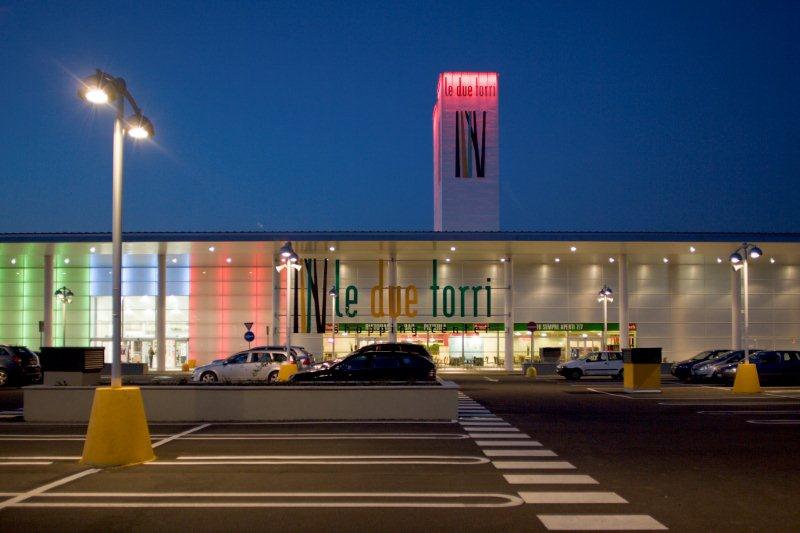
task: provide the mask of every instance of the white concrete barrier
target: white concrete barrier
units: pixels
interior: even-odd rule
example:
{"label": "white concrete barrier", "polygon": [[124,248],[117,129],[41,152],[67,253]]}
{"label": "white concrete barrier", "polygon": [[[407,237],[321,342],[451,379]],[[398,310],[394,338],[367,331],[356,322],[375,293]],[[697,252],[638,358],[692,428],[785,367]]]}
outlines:
{"label": "white concrete barrier", "polygon": [[[313,420],[439,420],[446,421],[458,419],[457,385],[449,381],[442,381],[439,385],[415,386],[208,386],[140,386],[148,422],[229,422]],[[94,393],[94,387],[41,386],[24,387],[24,420],[32,422],[88,422]]]}

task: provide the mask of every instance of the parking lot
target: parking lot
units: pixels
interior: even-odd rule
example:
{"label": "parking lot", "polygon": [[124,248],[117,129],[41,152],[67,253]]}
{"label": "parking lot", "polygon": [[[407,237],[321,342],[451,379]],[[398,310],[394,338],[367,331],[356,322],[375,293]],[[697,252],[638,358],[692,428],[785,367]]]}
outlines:
{"label": "parking lot", "polygon": [[34,425],[20,421],[18,391],[3,390],[0,426],[0,530],[138,530],[149,528],[212,530],[242,530],[257,527],[292,530],[485,530],[490,527],[517,530],[658,530],[793,531],[800,518],[794,502],[800,490],[794,453],[800,443],[800,387],[775,387],[758,396],[733,396],[727,388],[666,382],[661,394],[627,395],[619,382],[590,379],[568,384],[561,378],[529,379],[497,373],[447,374],[462,387],[458,420],[450,423],[296,423],[151,425],[151,434],[158,460],[143,465],[99,471],[78,464],[86,426]]}

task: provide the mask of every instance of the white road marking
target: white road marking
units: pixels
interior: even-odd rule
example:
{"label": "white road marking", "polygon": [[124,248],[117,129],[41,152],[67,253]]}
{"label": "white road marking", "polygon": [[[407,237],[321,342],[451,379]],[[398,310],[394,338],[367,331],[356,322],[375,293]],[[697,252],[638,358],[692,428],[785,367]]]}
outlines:
{"label": "white road marking", "polygon": [[503,474],[506,481],[511,484],[599,484],[596,480],[590,476],[577,474]]}
{"label": "white road marking", "polygon": [[800,420],[792,419],[776,419],[772,420],[747,420],[747,422],[751,424],[770,425],[800,425]]}
{"label": "white road marking", "polygon": [[468,435],[472,438],[481,438],[504,439],[528,439],[531,437],[524,433],[519,432],[515,433],[471,433]]}
{"label": "white road marking", "polygon": [[486,432],[518,432],[518,429],[510,426],[506,427],[496,427],[474,426],[470,426],[463,428],[469,432],[477,431]]}
{"label": "white road marking", "polygon": [[576,467],[570,463],[565,461],[492,461],[492,464],[498,469],[575,469]]}
{"label": "white road marking", "polygon": [[710,407],[725,406],[729,407],[734,406],[771,406],[775,405],[786,406],[796,406],[800,405],[800,402],[792,402],[770,401],[765,399],[764,401],[732,401],[722,402],[716,401],[716,403],[708,402],[675,401],[659,402],[659,405],[670,406],[678,406],[701,407],[699,406]]}
{"label": "white road marking", "polygon": [[556,453],[550,450],[514,450],[492,449],[484,449],[483,452],[487,457],[557,457]]}
{"label": "white road marking", "polygon": [[101,470],[92,468],[71,475],[20,494],[7,500],[0,502],[0,510],[1,510],[7,507],[23,505],[22,502],[27,499],[41,495],[50,489],[55,488],[99,471]]}
{"label": "white road marking", "polygon": [[0,460],[5,461],[23,460],[38,461],[65,461],[78,460],[82,457],[78,456],[0,456]]}
{"label": "white road marking", "polygon": [[629,502],[614,492],[520,492],[518,493],[525,503],[536,504],[624,504]]}
{"label": "white road marking", "polygon": [[620,530],[667,530],[665,526],[648,515],[537,515],[544,525],[550,530],[591,531]]}
{"label": "white road marking", "polygon": [[353,433],[335,434],[331,433],[319,434],[301,434],[294,434],[270,435],[269,434],[253,435],[237,435],[215,434],[193,435],[186,436],[182,440],[192,441],[199,440],[215,441],[236,440],[457,440],[470,438],[464,434],[449,433],[437,434],[413,433],[399,434],[381,433],[363,434]]}
{"label": "white road marking", "polygon": [[212,424],[208,424],[208,423],[197,426],[185,431],[171,436],[152,444],[152,447],[155,448],[168,443],[172,441],[186,436],[209,427]]}
{"label": "white road marking", "polygon": [[[54,498],[144,498],[140,502],[120,501],[33,502],[23,503],[15,501],[7,507],[94,508],[273,508],[299,507],[320,508],[493,508],[518,506],[525,502],[515,494],[483,493],[342,493],[260,493],[256,492],[244,493],[162,493],[156,492],[134,493],[82,492],[61,492],[36,495],[41,497]],[[189,498],[189,500],[168,502],[154,501],[154,497],[173,498]],[[261,497],[272,501],[255,502],[251,499]],[[237,498],[237,501],[217,501],[222,498]],[[496,502],[486,502],[482,500],[500,500]],[[344,501],[330,501],[335,499],[341,499]],[[210,501],[205,498],[215,499]]]}
{"label": "white road marking", "polygon": [[187,460],[194,461],[215,460],[219,461],[232,460],[253,460],[276,461],[289,461],[293,462],[308,461],[351,460],[408,460],[412,461],[421,460],[431,460],[454,459],[469,464],[483,464],[490,461],[486,458],[474,456],[426,455],[249,455],[245,456],[239,455],[207,455],[198,456],[192,455],[190,456],[178,456],[176,460],[181,461]]}
{"label": "white road marking", "polygon": [[0,419],[6,419],[17,418],[20,416],[22,416],[22,413],[18,413],[20,414],[0,414]]}
{"label": "white road marking", "polygon": [[629,395],[625,394],[613,393],[601,390],[594,388],[587,387],[587,390],[592,392],[618,397],[629,399],[634,399]]}
{"label": "white road marking", "polygon": [[511,426],[508,422],[485,421],[471,421],[465,420],[458,422],[463,426],[467,427],[478,426],[490,426],[494,427],[507,426]]}
{"label": "white road marking", "polygon": [[28,466],[47,465],[51,465],[54,463],[51,461],[8,461],[4,462],[0,462],[0,466]]}
{"label": "white road marking", "polygon": [[486,377],[484,375],[484,379],[491,382],[499,382],[499,380],[497,379]]}
{"label": "white road marking", "polygon": [[715,415],[721,415],[740,414],[744,415],[761,414],[786,415],[793,414],[800,414],[800,410],[724,410],[706,411],[702,410],[697,412],[698,414]]}
{"label": "white road marking", "polygon": [[479,447],[539,447],[543,445],[539,442],[530,440],[490,440],[477,440],[476,443]]}

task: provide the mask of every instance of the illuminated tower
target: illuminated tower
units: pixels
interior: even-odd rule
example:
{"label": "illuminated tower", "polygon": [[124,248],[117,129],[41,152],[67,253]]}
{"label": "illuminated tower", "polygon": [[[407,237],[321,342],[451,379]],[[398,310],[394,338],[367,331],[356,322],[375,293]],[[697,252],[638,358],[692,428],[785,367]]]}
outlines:
{"label": "illuminated tower", "polygon": [[434,170],[434,231],[499,231],[499,153],[498,74],[490,72],[446,72],[440,74],[437,89],[437,100],[433,112]]}

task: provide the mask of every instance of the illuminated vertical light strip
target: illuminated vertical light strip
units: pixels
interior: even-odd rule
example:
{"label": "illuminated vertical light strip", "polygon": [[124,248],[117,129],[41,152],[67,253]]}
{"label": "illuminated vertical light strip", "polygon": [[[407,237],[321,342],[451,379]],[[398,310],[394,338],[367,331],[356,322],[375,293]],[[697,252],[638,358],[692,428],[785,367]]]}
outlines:
{"label": "illuminated vertical light strip", "polygon": [[187,310],[188,332],[189,337],[188,342],[188,352],[190,356],[200,353],[200,348],[199,339],[200,329],[198,323],[199,316],[198,287],[198,267],[193,266],[191,262],[191,254],[187,254],[187,262],[186,267],[189,273],[188,309]]}

